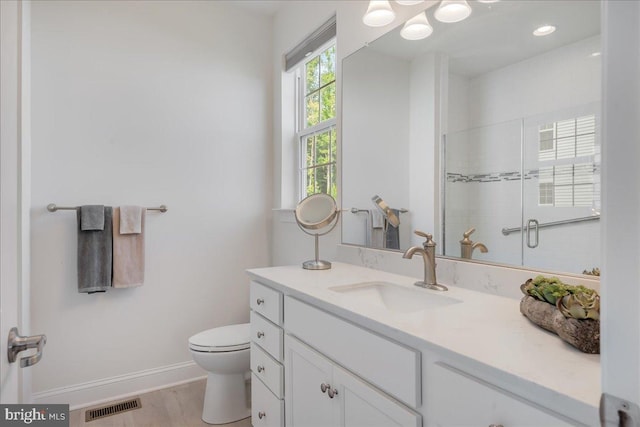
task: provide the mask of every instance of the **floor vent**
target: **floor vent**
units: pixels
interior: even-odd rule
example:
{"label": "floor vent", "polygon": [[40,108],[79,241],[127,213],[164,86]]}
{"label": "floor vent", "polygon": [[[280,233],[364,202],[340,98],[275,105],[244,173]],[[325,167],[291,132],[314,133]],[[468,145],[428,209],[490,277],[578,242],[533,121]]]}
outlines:
{"label": "floor vent", "polygon": [[121,413],[128,411],[137,409],[141,408],[141,403],[140,398],[135,398],[125,401],[121,402],[98,408],[87,410],[85,413],[85,422],[87,422]]}

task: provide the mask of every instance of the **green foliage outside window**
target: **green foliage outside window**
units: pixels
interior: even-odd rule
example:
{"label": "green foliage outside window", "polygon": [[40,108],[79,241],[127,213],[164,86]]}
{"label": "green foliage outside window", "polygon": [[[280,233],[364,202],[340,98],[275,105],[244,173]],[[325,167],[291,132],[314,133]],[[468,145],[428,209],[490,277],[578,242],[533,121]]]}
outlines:
{"label": "green foliage outside window", "polygon": [[[334,119],[336,114],[336,101],[335,46],[331,46],[306,63],[304,70],[305,75],[304,96],[304,114],[303,127],[307,128],[321,124],[325,121]],[[305,135],[301,140],[303,156],[301,160],[302,177],[305,196],[316,193],[327,193],[337,198],[336,173],[336,160],[337,154],[335,125],[330,124],[327,128],[323,128],[312,134]]]}

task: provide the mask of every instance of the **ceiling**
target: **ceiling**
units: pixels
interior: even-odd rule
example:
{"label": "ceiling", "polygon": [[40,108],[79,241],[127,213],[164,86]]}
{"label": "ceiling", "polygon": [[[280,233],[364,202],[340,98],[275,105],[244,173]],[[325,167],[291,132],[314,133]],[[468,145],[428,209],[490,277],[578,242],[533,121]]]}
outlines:
{"label": "ceiling", "polygon": [[285,0],[229,0],[229,4],[230,3],[235,6],[257,13],[265,15],[273,15],[279,10],[288,2]]}
{"label": "ceiling", "polygon": [[[503,0],[496,3],[487,4],[469,1],[473,11],[470,17],[459,23],[447,24],[437,21],[433,16],[434,7],[426,12],[434,31],[430,37],[417,41],[404,40],[399,33],[402,25],[371,43],[368,48],[396,57],[410,60],[417,55],[432,52],[448,53],[450,72],[471,77],[483,74],[583,39],[600,34],[600,0]],[[533,30],[544,24],[551,24],[557,27],[556,33],[543,37],[536,37],[532,35]]]}

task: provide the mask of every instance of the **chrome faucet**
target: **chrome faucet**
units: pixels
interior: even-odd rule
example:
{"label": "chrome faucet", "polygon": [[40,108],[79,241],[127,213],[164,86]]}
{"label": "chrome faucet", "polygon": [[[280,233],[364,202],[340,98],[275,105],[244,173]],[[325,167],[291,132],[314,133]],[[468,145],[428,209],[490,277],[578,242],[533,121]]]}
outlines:
{"label": "chrome faucet", "polygon": [[416,246],[407,249],[403,255],[403,258],[407,259],[411,259],[415,253],[419,253],[423,257],[424,265],[424,277],[423,281],[414,282],[414,285],[430,289],[445,291],[449,289],[445,286],[437,283],[436,276],[435,248],[436,244],[432,239],[432,235],[416,230],[414,234],[425,238],[426,240],[423,244],[423,248]]}
{"label": "chrome faucet", "polygon": [[474,243],[469,237],[475,230],[474,226],[470,229],[463,233],[463,238],[460,242],[461,248],[461,258],[466,259],[472,259],[473,251],[478,248],[482,253],[488,253],[488,248],[482,243]]}

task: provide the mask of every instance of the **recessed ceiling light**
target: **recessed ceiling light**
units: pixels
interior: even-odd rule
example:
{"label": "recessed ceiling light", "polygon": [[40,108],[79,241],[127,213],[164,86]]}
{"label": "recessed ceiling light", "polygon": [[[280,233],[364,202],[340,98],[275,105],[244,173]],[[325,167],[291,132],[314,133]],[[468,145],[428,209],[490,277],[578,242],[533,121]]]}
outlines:
{"label": "recessed ceiling light", "polygon": [[533,31],[533,35],[536,36],[545,36],[550,34],[556,31],[556,27],[552,25],[544,25],[537,28],[537,29]]}
{"label": "recessed ceiling light", "polygon": [[396,0],[396,4],[397,3],[401,5],[413,5],[417,4],[422,3],[425,1],[423,0]]}
{"label": "recessed ceiling light", "polygon": [[476,0],[480,3],[495,3],[501,0]]}

